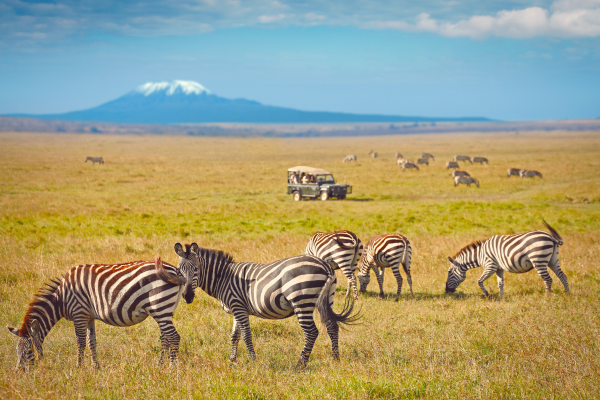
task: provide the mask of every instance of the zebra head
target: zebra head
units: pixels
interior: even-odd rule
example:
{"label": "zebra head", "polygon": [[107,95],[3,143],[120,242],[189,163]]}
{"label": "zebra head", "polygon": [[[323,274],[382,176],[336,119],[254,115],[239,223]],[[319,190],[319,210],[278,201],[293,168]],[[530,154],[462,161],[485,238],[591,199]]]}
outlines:
{"label": "zebra head", "polygon": [[178,263],[178,267],[187,280],[186,286],[183,293],[183,297],[188,305],[194,301],[195,290],[198,286],[198,273],[200,265],[200,260],[198,256],[198,246],[195,242],[190,245],[186,245],[186,250],[184,251],[182,246],[180,243],[176,243],[175,247],[175,251],[180,258]]}
{"label": "zebra head", "polygon": [[451,264],[448,272],[448,276],[446,284],[446,293],[454,293],[456,289],[466,278],[466,272],[461,265],[456,261],[450,257],[447,257]]}
{"label": "zebra head", "polygon": [[7,327],[10,332],[19,337],[16,348],[17,354],[17,363],[16,368],[22,368],[23,371],[28,371],[35,365],[35,358],[42,359],[43,357],[43,350],[42,346],[43,338],[39,321],[34,320],[30,322],[28,320],[21,329]]}

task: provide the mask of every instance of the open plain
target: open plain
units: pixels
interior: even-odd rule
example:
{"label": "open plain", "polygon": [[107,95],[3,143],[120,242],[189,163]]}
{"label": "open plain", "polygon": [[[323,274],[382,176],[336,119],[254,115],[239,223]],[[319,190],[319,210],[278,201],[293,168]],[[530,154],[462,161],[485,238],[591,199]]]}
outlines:
{"label": "open plain", "polygon": [[[356,304],[363,316],[360,324],[340,331],[340,362],[331,360],[329,339],[323,326],[307,370],[299,372],[294,368],[304,341],[296,318],[280,321],[250,320],[258,359],[251,363],[241,342],[239,362],[228,363],[231,317],[223,312],[218,301],[198,290],[193,305],[180,304],[173,321],[182,338],[178,371],[156,367],[160,345],[158,328],[152,319],[128,329],[96,324],[101,369],[95,372],[88,357],[82,368],[77,368],[73,324],[62,319],[44,340],[44,358],[30,375],[14,371],[16,338],[5,329],[0,336],[0,398],[317,398],[321,399],[408,398],[599,398],[600,388],[600,131],[554,131],[319,138],[230,138],[138,135],[134,136],[0,133],[0,313],[2,325],[19,326],[35,291],[76,264],[152,259],[156,253],[169,263],[178,263],[172,245],[179,242],[226,250],[237,260],[265,262],[302,253],[312,232],[345,229],[355,232],[365,244],[373,234],[397,232],[407,235],[413,247],[412,271],[415,296],[410,298],[406,282],[399,302],[392,301],[396,283],[388,269],[385,284],[387,299],[380,301],[375,278]],[[566,241],[560,250],[561,267],[569,279],[572,293],[567,296],[555,275],[552,295],[545,295],[543,282],[535,272],[505,275],[505,299],[500,302],[494,277],[485,282],[495,299],[483,299],[477,283],[481,269],[470,272],[455,295],[443,293],[448,266],[447,257],[472,240],[503,234],[543,229],[542,219],[546,219]],[[339,182],[354,186],[347,200],[293,202],[286,192],[286,169],[299,164],[328,169]],[[444,164],[456,154],[487,157],[490,165],[467,165],[463,168],[482,183],[480,188],[455,186]],[[435,154],[435,161],[417,171],[401,171],[394,160],[396,151],[415,161],[423,151]],[[539,170],[545,178],[525,179],[505,176],[509,167]],[[341,310],[347,281],[339,271],[335,310]],[[104,156],[104,165],[84,163],[86,156]],[[346,154],[358,154],[358,163],[341,163]],[[380,154],[376,160],[366,155],[371,148]]]}

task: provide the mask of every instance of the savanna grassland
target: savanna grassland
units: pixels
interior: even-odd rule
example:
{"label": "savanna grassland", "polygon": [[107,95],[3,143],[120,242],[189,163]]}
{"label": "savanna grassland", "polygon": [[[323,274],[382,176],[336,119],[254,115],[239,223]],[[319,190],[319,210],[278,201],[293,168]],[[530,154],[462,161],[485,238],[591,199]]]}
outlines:
{"label": "savanna grassland", "polygon": [[[181,303],[173,321],[182,337],[179,370],[156,367],[160,347],[158,326],[150,319],[132,328],[118,328],[96,323],[101,370],[94,372],[88,357],[78,370],[72,322],[60,321],[44,341],[44,356],[32,374],[15,373],[15,337],[3,328],[0,338],[0,398],[12,398],[338,398],[600,398],[600,132],[553,132],[423,135],[308,139],[226,138],[0,133],[0,317],[2,325],[20,326],[28,302],[45,281],[63,273],[75,264],[150,259],[156,254],[172,264],[178,261],[172,247],[177,241],[226,250],[238,260],[266,262],[302,253],[312,232],[350,229],[366,243],[373,234],[399,232],[409,237],[413,247],[412,268],[414,297],[407,296],[406,280],[399,303],[392,300],[396,285],[390,271],[386,271],[386,300],[379,300],[375,278],[356,304],[363,316],[360,324],[340,332],[341,362],[330,359],[330,343],[323,326],[306,372],[294,369],[303,343],[302,331],[294,318],[281,321],[250,320],[258,359],[251,363],[242,342],[237,364],[228,363],[231,320],[217,301],[198,290],[193,305]],[[567,296],[555,275],[552,295],[545,295],[543,282],[535,272],[505,275],[505,299],[501,302],[494,277],[486,282],[495,299],[484,299],[476,282],[482,270],[472,271],[454,296],[443,293],[448,265],[446,257],[474,239],[543,228],[543,217],[560,233],[566,243],[560,249],[561,267],[568,277],[572,293]],[[347,200],[293,202],[285,189],[286,169],[297,164],[325,168],[355,189]],[[455,187],[445,164],[455,154],[488,157],[490,165],[466,165],[464,169],[481,181],[481,188]],[[401,172],[393,157],[397,151],[414,160],[423,152],[433,152],[436,160],[419,171]],[[545,179],[506,178],[508,167],[539,170]],[[339,271],[335,310],[341,310],[347,281]],[[85,156],[104,156],[105,165],[84,164]],[[345,154],[358,154],[358,163],[342,164]],[[375,161],[366,155],[371,148],[380,154]]]}

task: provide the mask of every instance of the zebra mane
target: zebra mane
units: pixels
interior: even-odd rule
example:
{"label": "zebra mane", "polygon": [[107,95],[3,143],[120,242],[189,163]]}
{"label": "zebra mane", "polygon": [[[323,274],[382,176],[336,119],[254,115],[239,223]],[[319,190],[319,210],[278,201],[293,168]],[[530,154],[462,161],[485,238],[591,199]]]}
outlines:
{"label": "zebra mane", "polygon": [[199,247],[198,252],[199,257],[215,259],[215,261],[218,265],[222,263],[227,264],[234,262],[234,260],[232,255],[221,250],[210,249]]}
{"label": "zebra mane", "polygon": [[55,294],[66,274],[62,275],[62,276],[51,279],[34,294],[34,298],[29,304],[21,327],[19,330],[19,336],[24,336],[29,335],[28,329],[31,323],[34,319],[32,315],[41,307],[47,306],[47,302],[52,302]]}
{"label": "zebra mane", "polygon": [[459,255],[464,251],[474,247],[477,247],[483,243],[483,240],[476,240],[472,242],[461,248],[452,258],[455,258]]}

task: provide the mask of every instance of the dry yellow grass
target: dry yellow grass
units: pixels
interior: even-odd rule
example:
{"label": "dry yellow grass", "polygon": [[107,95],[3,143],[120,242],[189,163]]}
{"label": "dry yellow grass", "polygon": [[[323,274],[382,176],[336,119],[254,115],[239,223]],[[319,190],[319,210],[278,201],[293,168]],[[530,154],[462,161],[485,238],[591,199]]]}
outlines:
{"label": "dry yellow grass", "polygon": [[[0,313],[4,325],[19,325],[32,294],[45,280],[63,273],[73,264],[150,259],[156,253],[175,264],[174,243],[196,241],[201,245],[230,251],[238,261],[268,261],[301,253],[314,230],[351,229],[366,242],[372,234],[396,231],[408,235],[414,250],[412,267],[415,297],[392,302],[396,282],[388,272],[385,283],[386,301],[378,300],[375,279],[356,305],[363,311],[362,325],[349,327],[340,334],[341,362],[331,361],[328,337],[322,328],[307,371],[300,373],[293,369],[304,341],[297,320],[269,321],[250,319],[258,360],[250,363],[242,343],[239,363],[232,365],[227,361],[231,320],[215,300],[198,291],[193,305],[180,304],[174,322],[182,337],[179,371],[156,367],[160,331],[152,320],[126,329],[97,324],[101,371],[93,371],[88,357],[84,367],[77,370],[73,326],[63,320],[51,331],[44,344],[45,357],[32,374],[15,373],[15,337],[5,330],[0,337],[0,397],[5,398],[161,398],[168,397],[213,398],[595,398],[599,396],[600,298],[600,132],[546,132],[526,134],[480,134],[308,139],[235,139],[134,136],[1,134],[0,189]],[[455,297],[443,293],[447,267],[445,257],[469,241],[495,234],[540,229],[543,216],[566,240],[560,254],[561,266],[569,278],[572,294],[567,296],[556,278],[555,293],[545,296],[541,279],[535,273],[506,275],[505,301],[483,299],[476,281],[481,271],[470,272]],[[355,187],[348,201],[294,203],[285,193],[285,169],[297,164],[323,167]],[[456,187],[442,165],[458,153],[490,158],[490,165],[465,167],[482,182],[481,189]],[[437,161],[419,171],[400,172],[392,157],[396,150],[413,159],[425,151],[433,153]],[[535,168],[544,174],[544,180],[506,179],[507,167]],[[340,308],[347,281],[339,273],[336,309]],[[94,166],[82,163],[86,156],[103,156],[107,164]],[[358,154],[358,164],[341,164],[345,154]],[[486,283],[494,295],[498,293],[494,278]],[[367,157],[371,148],[381,155],[376,161]]]}

